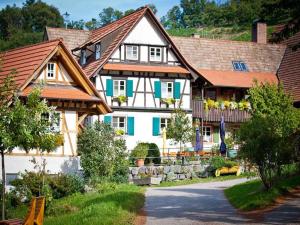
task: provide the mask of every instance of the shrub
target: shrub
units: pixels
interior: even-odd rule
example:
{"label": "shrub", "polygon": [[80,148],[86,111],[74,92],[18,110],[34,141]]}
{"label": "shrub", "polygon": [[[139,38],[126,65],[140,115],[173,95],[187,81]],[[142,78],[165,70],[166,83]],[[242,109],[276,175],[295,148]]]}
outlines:
{"label": "shrub", "polygon": [[[78,151],[81,156],[81,165],[84,171],[85,177],[90,179],[94,177],[106,177],[110,179],[127,180],[128,163],[126,159],[126,145],[123,139],[116,138],[115,130],[108,124],[97,122],[92,125],[92,126],[85,128],[79,136],[78,141]],[[123,177],[122,179],[119,177]]]}
{"label": "shrub", "polygon": [[[158,147],[155,143],[142,143],[148,145],[148,150],[149,148],[148,153],[146,158],[145,160],[145,164],[149,164],[153,162],[155,164],[159,164],[161,163],[160,152],[159,148]],[[156,157],[154,158],[149,158],[151,159],[147,158],[148,157]]]}
{"label": "shrub", "polygon": [[97,192],[102,193],[110,192],[115,191],[117,187],[116,183],[110,182],[103,182],[96,184],[96,187],[95,187],[97,191]]}
{"label": "shrub", "polygon": [[144,143],[138,143],[136,147],[132,150],[131,155],[132,158],[139,159],[145,159],[148,153],[149,148],[148,144]]}
{"label": "shrub", "polygon": [[51,188],[53,193],[53,197],[57,199],[57,198],[61,198],[72,194],[78,192],[83,192],[84,190],[84,182],[82,178],[78,176],[74,175],[72,175],[58,174],[51,177],[51,179],[49,179],[49,184]]}
{"label": "shrub", "polygon": [[225,160],[225,158],[221,156],[216,156],[212,157],[212,158],[210,162],[210,166],[215,170],[223,167],[230,167],[237,166],[238,164],[237,162],[229,160]]}

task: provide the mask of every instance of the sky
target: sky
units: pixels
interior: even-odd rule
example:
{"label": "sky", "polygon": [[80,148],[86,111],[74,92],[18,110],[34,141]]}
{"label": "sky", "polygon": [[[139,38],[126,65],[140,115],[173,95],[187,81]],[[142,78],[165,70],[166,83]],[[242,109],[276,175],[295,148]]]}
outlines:
{"label": "sky", "polygon": [[[166,14],[168,10],[172,8],[174,5],[178,5],[180,2],[180,0],[41,0],[47,3],[56,6],[60,11],[62,15],[67,11],[70,15],[69,20],[78,20],[82,19],[86,21],[90,20],[92,18],[98,19],[99,14],[103,8],[112,7],[119,10],[124,11],[128,9],[135,9],[148,4],[155,4],[158,10],[157,15],[160,18]],[[16,5],[21,7],[23,2],[26,0],[0,0],[0,9],[8,5],[16,4]]]}

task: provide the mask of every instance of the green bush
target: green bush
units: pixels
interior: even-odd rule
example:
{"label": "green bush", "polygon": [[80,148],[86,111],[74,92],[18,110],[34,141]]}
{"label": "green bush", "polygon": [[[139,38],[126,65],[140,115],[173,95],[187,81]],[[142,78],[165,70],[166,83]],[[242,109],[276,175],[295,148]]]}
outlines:
{"label": "green bush", "polygon": [[131,155],[132,158],[139,159],[145,159],[148,153],[149,147],[147,143],[138,143],[136,147],[132,150]]}
{"label": "green bush", "polygon": [[83,192],[84,190],[84,181],[81,177],[74,175],[59,174],[52,176],[49,180],[49,184],[51,188],[53,193],[53,197],[57,199],[60,198],[73,194],[77,192]]}
{"label": "green bush", "polygon": [[95,190],[96,188],[97,192],[102,193],[110,192],[115,191],[117,187],[116,183],[110,182],[104,182],[96,184]]}
{"label": "green bush", "polygon": [[225,158],[221,156],[214,156],[210,161],[210,166],[214,169],[216,170],[217,169],[224,167],[230,167],[237,166],[238,164],[237,162],[229,160],[225,160]]}
{"label": "green bush", "polygon": [[101,179],[105,177],[118,182],[123,182],[127,181],[128,163],[126,151],[126,145],[124,140],[116,137],[114,129],[108,124],[104,123],[96,122],[92,126],[85,128],[79,136],[78,141],[78,151],[81,156],[81,165],[84,171],[85,178],[92,179],[97,178]]}
{"label": "green bush", "polygon": [[[159,164],[161,163],[160,152],[159,148],[158,147],[155,143],[142,143],[148,145],[148,153],[145,160],[145,164],[151,164],[149,163]],[[150,159],[147,157],[156,157],[154,158],[150,158]]]}

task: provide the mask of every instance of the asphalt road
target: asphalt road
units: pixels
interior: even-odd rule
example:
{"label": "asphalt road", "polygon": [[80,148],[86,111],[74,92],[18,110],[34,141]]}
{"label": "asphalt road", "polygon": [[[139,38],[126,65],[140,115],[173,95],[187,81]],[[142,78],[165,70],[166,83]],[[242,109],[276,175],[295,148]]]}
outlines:
{"label": "asphalt road", "polygon": [[161,188],[148,188],[146,194],[146,199],[145,210],[147,217],[147,225],[177,225],[220,224],[300,224],[300,198],[292,199],[285,204],[274,210],[263,215],[257,216],[256,215],[246,216],[238,213],[236,209],[231,206],[224,195],[224,189],[233,185],[247,181],[246,177],[241,179],[219,182],[204,183],[181,186]]}

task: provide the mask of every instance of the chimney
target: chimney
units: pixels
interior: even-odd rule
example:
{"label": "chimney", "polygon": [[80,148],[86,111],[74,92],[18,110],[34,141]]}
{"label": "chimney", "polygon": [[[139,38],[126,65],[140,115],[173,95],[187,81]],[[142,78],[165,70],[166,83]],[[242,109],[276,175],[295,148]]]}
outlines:
{"label": "chimney", "polygon": [[252,26],[252,42],[260,43],[265,44],[267,43],[267,23],[266,25],[265,21],[261,20],[257,19],[259,20],[254,20]]}
{"label": "chimney", "polygon": [[200,35],[195,33],[193,33],[192,36],[194,38],[200,38]]}

